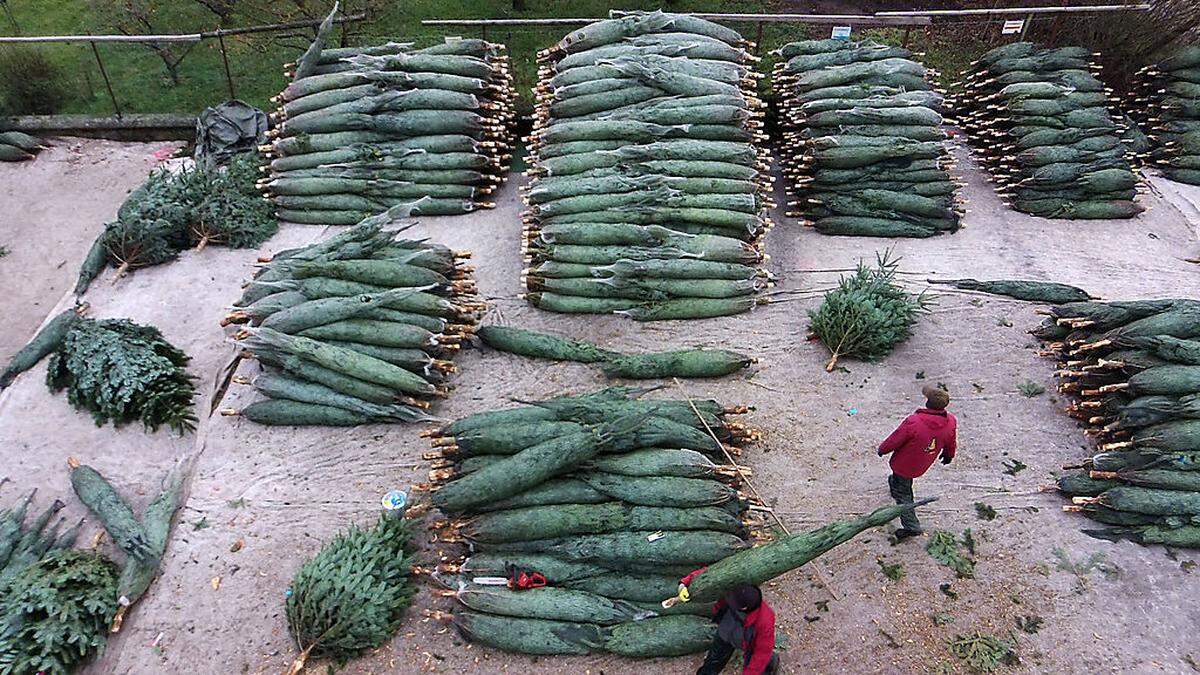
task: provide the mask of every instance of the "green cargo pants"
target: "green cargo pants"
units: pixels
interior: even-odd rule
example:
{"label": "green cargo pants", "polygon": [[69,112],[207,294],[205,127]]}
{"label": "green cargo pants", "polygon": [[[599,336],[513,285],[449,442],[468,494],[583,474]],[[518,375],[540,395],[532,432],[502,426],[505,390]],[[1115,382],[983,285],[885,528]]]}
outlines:
{"label": "green cargo pants", "polygon": [[[913,489],[913,480],[892,473],[888,480],[890,493],[897,504],[912,504],[915,500]],[[902,514],[900,518],[902,528],[915,532],[921,532],[922,530],[920,522],[914,510],[909,510]]]}

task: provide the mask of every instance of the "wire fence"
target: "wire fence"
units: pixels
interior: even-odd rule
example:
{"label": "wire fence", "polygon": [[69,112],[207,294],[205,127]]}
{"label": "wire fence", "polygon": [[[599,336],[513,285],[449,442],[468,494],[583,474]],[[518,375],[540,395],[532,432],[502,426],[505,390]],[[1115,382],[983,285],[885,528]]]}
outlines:
{"label": "wire fence", "polygon": [[[225,98],[239,98],[262,108],[285,84],[282,64],[294,60],[314,34],[316,20],[174,35],[142,36],[58,36],[0,37],[0,67],[8,50],[36,50],[56,67],[66,91],[32,93],[65,99],[61,112],[122,115],[128,113],[194,113]],[[1052,7],[920,12],[881,12],[873,15],[755,14],[703,15],[736,28],[756,44],[766,73],[774,63],[769,51],[794,40],[849,35],[850,39],[868,38],[913,49],[948,82],[977,55],[999,44],[1025,38],[1056,46],[1065,33],[1085,46],[1096,47],[1079,39],[1081,28],[1146,12],[1152,6],[1139,3],[1083,7]],[[585,17],[545,19],[431,19],[422,21],[418,35],[387,34],[364,13],[340,17],[339,44],[367,44],[396,40],[430,43],[446,35],[475,36],[507,44],[518,90],[525,96],[536,83],[536,52],[557,42],[572,29],[595,19]],[[769,95],[770,80],[764,82],[764,95]]]}
{"label": "wire fence", "polygon": [[[283,86],[282,63],[296,57],[298,46],[311,40],[321,20],[307,20],[180,34],[144,35],[98,35],[0,36],[0,64],[8,71],[5,86],[17,87],[10,77],[29,65],[52,69],[55,77],[44,77],[42,82],[25,82],[25,93],[34,97],[34,108],[44,98],[46,108],[56,107],[54,101],[64,100],[68,112],[107,113],[119,117],[128,112],[149,113],[194,112],[225,98],[243,97],[261,105]],[[344,42],[349,25],[368,19],[366,13],[335,17]],[[278,41],[291,36],[298,40],[295,46]],[[160,77],[147,77],[147,72],[158,72]]]}

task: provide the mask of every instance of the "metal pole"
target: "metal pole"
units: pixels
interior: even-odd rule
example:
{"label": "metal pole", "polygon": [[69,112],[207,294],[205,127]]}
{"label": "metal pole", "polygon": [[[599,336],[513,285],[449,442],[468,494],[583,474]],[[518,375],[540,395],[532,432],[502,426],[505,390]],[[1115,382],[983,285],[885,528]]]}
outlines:
{"label": "metal pole", "polygon": [[83,74],[88,91],[90,100],[95,98],[95,93],[93,83],[91,79],[89,69],[85,67],[80,67]]}
{"label": "metal pole", "polygon": [[121,118],[122,114],[100,55],[95,42],[91,42],[90,44],[98,66],[103,78],[117,118]]}
{"label": "metal pole", "polygon": [[1020,35],[1021,40],[1024,40],[1031,24],[1033,19],[1033,14],[1027,14],[1025,18],[1023,23],[1022,28]]}
{"label": "metal pole", "polygon": [[227,52],[223,37],[219,32],[217,35],[223,62],[225,74],[227,82],[229,94],[231,99],[237,99],[236,95],[233,80],[227,55]]}

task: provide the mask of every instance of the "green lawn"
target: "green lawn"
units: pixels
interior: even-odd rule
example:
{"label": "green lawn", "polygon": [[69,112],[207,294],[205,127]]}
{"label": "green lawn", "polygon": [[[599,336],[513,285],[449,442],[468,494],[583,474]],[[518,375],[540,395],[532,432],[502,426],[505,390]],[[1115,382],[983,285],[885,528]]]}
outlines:
{"label": "green lawn", "polygon": [[[121,108],[127,112],[194,112],[228,98],[220,52],[215,40],[195,45],[180,66],[181,84],[174,87],[157,55],[142,45],[106,44],[98,46]],[[356,27],[356,43],[373,43],[391,40],[429,44],[447,35],[480,36],[478,28],[446,29],[421,27],[421,18],[552,17],[602,17],[612,8],[649,10],[663,6],[661,2],[605,2],[598,0],[526,0],[527,11],[514,14],[510,0],[482,0],[474,2],[439,0],[388,1],[370,22]],[[263,108],[283,86],[282,65],[298,56],[297,48],[280,46],[259,36],[237,36],[226,39],[237,96]],[[79,0],[9,0],[8,5],[24,35],[113,32],[90,3]],[[71,98],[62,112],[104,114],[113,111],[89,45],[83,44],[33,46],[50,57],[61,68]],[[488,39],[508,45],[519,89],[526,101],[536,73],[534,62],[536,51],[554,43],[571,28],[561,27],[507,28],[488,31]],[[155,29],[164,32],[191,32],[216,28],[216,18],[189,0],[173,0],[159,3],[161,20]],[[738,12],[770,11],[770,3],[762,0],[749,2],[678,0],[671,7],[679,11]],[[768,24],[763,34],[764,50],[808,34],[806,27]],[[0,34],[15,34],[12,25],[0,14]],[[735,26],[751,39],[755,38],[755,25]]]}
{"label": "green lawn", "polygon": [[[98,47],[121,109],[126,112],[169,112],[192,113],[229,98],[217,41],[206,41],[193,46],[180,66],[181,84],[173,86],[159,57],[143,45],[103,44]],[[480,36],[477,28],[449,29],[421,27],[421,18],[547,17],[603,17],[610,8],[653,9],[664,6],[662,2],[607,2],[599,0],[526,0],[527,11],[513,13],[511,0],[409,0],[405,2],[385,2],[369,22],[355,27],[355,43],[375,43],[391,40],[430,44],[447,35]],[[237,36],[226,39],[237,96],[257,106],[269,108],[268,99],[284,87],[283,64],[297,58],[299,46],[284,46],[261,36]],[[24,35],[113,32],[95,8],[100,0],[8,0],[8,6]],[[69,96],[64,113],[109,114],[113,110],[89,45],[83,44],[49,44],[32,47],[49,56],[61,68]],[[529,89],[534,85],[536,52],[560,39],[571,27],[505,27],[488,31],[487,38],[508,45],[525,110],[529,104]],[[216,18],[191,0],[158,1],[158,32],[194,32],[216,28]],[[734,12],[772,12],[772,0],[737,2],[730,0],[677,0],[669,6],[677,11]],[[765,57],[767,51],[791,40],[828,35],[829,27],[776,24],[764,24],[761,51]],[[953,50],[939,44],[925,45],[920,31],[913,31],[914,48],[929,48],[931,65],[941,66],[948,77],[978,50]],[[868,31],[866,35],[889,42],[900,42],[902,30]],[[755,24],[733,25],[751,40],[757,36]],[[0,34],[14,34],[13,26],[0,14]],[[760,66],[769,73],[772,61],[768,56]],[[350,1],[350,11],[362,3]],[[298,45],[301,37],[290,40]]]}

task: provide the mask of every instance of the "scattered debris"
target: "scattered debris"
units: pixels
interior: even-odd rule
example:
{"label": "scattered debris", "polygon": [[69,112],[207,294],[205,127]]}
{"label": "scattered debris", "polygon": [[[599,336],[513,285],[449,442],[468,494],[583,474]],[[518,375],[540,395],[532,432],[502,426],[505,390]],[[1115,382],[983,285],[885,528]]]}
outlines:
{"label": "scattered debris", "polygon": [[952,615],[945,613],[936,613],[931,616],[932,621],[935,626],[943,626],[953,622],[955,620]]}
{"label": "scattered debris", "polygon": [[1046,390],[1044,386],[1031,380],[1026,380],[1017,385],[1017,390],[1024,396],[1030,398],[1038,396],[1045,393]]}
{"label": "scattered debris", "polygon": [[1043,618],[1035,615],[1028,615],[1026,616],[1020,616],[1016,617],[1016,626],[1022,631],[1028,634],[1037,634],[1044,622]]}
{"label": "scattered debris", "polygon": [[1018,663],[1015,639],[1006,640],[991,634],[976,632],[965,635],[957,635],[950,643],[950,650],[953,655],[964,662],[973,672],[986,673],[993,672],[1003,665],[1014,665]]}
{"label": "scattered debris", "polygon": [[886,563],[882,557],[877,557],[877,563],[884,576],[893,581],[899,581],[904,578],[906,573],[901,563],[890,564]]}
{"label": "scattered debris", "polygon": [[1077,580],[1076,592],[1081,593],[1089,587],[1089,575],[1094,571],[1100,571],[1106,579],[1111,581],[1119,578],[1120,568],[1108,562],[1104,552],[1096,552],[1086,559],[1079,562],[1072,562],[1069,555],[1062,547],[1054,547],[1053,554],[1058,560],[1056,566],[1058,570],[1068,572],[1075,576]]}
{"label": "scattered debris", "polygon": [[1001,463],[1004,467],[1003,473],[1011,476],[1015,476],[1020,472],[1029,467],[1018,459],[1013,459],[1011,460],[1007,460]]}
{"label": "scattered debris", "polygon": [[975,502],[974,507],[978,518],[982,520],[989,521],[995,520],[997,516],[996,510],[988,504],[981,502]]}
{"label": "scattered debris", "polygon": [[960,552],[960,543],[954,534],[946,531],[934,531],[925,549],[934,559],[953,570],[959,578],[974,578],[974,561]]}

